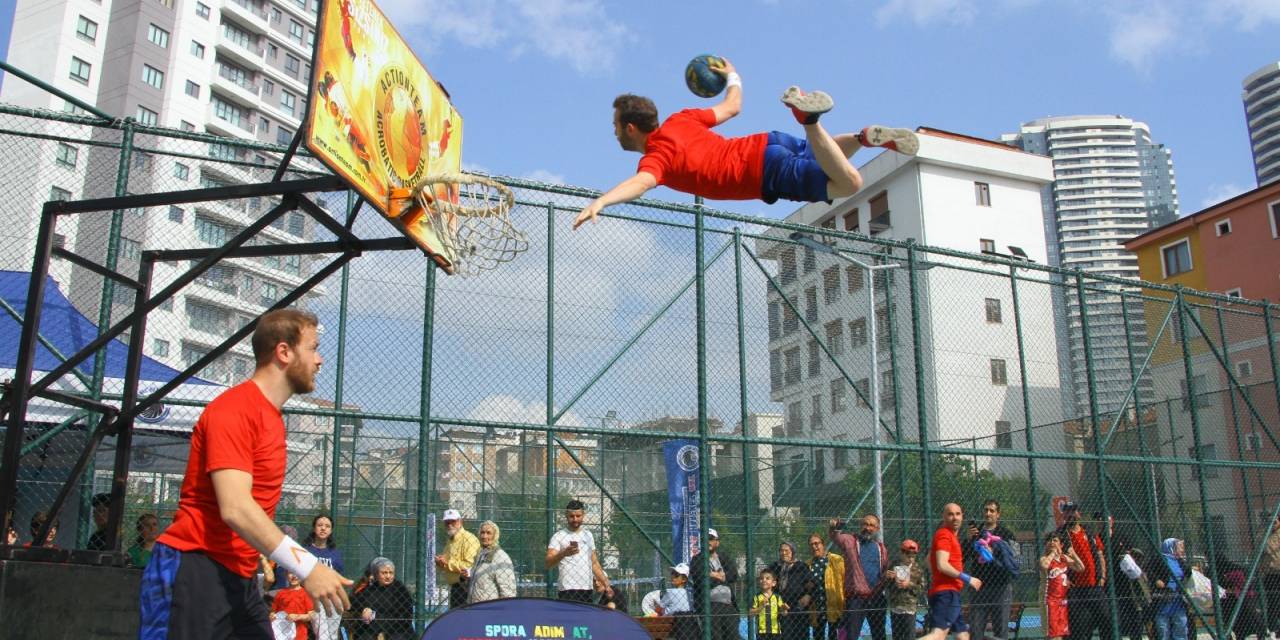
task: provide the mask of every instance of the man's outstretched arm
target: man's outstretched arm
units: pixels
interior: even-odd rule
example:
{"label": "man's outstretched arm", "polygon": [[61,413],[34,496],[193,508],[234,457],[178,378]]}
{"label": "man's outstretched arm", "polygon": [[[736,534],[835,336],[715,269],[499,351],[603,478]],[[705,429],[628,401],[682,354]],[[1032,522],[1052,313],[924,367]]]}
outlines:
{"label": "man's outstretched arm", "polygon": [[723,67],[712,67],[712,70],[723,75],[728,79],[728,83],[723,100],[712,108],[716,118],[716,126],[739,114],[742,107],[742,92],[741,81],[737,74],[733,65],[725,58]]}
{"label": "man's outstretched arm", "polygon": [[637,199],[658,185],[657,180],[651,173],[641,171],[617,185],[593,201],[579,213],[572,228],[576,229],[589,220],[594,221],[602,209],[609,206]]}

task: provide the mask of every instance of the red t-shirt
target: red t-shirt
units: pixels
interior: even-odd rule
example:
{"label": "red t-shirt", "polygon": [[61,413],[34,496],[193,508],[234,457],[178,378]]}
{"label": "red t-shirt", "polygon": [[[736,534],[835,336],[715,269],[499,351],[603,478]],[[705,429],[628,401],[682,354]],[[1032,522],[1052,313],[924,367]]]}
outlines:
{"label": "red t-shirt", "polygon": [[1084,571],[1071,571],[1070,578],[1072,586],[1090,587],[1098,586],[1098,575],[1094,550],[1091,546],[1091,540],[1100,554],[1103,550],[1103,545],[1101,540],[1095,537],[1091,538],[1083,527],[1079,530],[1074,532],[1068,531],[1072,547],[1084,566]]}
{"label": "red t-shirt", "polygon": [[639,162],[638,171],[650,173],[658,183],[679,191],[719,200],[744,200],[760,198],[763,179],[764,153],[768,137],[765,133],[735,138],[725,138],[710,130],[717,123],[712,109],[686,109],[671,115],[648,138],[645,153]]}
{"label": "red t-shirt", "polygon": [[958,578],[952,578],[942,573],[937,566],[936,551],[949,551],[948,564],[957,570],[963,572],[964,563],[961,546],[955,531],[944,525],[936,531],[928,554],[931,571],[931,585],[927,595],[931,595],[943,591],[963,591],[964,583]]}
{"label": "red t-shirt", "polygon": [[[277,592],[273,600],[271,610],[273,614],[282,611],[288,614],[305,614],[314,610],[314,606],[310,598],[301,587],[284,589]],[[298,621],[296,625],[296,633],[295,640],[306,640],[308,627],[306,622]]]}
{"label": "red t-shirt", "polygon": [[257,566],[259,553],[230,529],[221,517],[209,472],[225,469],[240,470],[252,474],[252,496],[269,518],[273,518],[281,493],[286,468],[285,429],[281,413],[264,395],[255,382],[247,381],[224,392],[212,401],[202,413],[193,431],[190,452],[176,515],[173,522],[156,541],[181,551],[201,551],[234,573],[247,578],[253,575]]}

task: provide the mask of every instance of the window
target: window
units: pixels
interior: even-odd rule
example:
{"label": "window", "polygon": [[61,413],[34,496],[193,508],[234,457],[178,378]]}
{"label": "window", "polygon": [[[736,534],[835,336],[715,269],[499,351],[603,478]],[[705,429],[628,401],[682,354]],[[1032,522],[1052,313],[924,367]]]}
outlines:
{"label": "window", "polygon": [[286,55],[285,60],[284,69],[289,76],[298,79],[301,64],[300,60],[296,57],[292,55]]}
{"label": "window", "polygon": [[55,153],[55,160],[57,164],[68,168],[75,169],[78,158],[78,148],[64,143],[58,143]]}
{"label": "window", "polygon": [[843,216],[844,226],[845,230],[853,232],[859,232],[859,221],[858,210],[856,208]]}
{"label": "window", "polygon": [[270,80],[264,79],[262,83],[262,95],[267,96],[274,94],[275,84]]}
{"label": "window", "polygon": [[289,255],[287,256],[283,256],[283,264],[281,268],[286,272],[295,275],[301,275],[301,255]]}
{"label": "window", "polygon": [[822,412],[823,402],[823,397],[820,393],[811,396],[811,410],[809,423],[812,428],[820,427],[822,424],[823,410]]}
{"label": "window", "polygon": [[181,162],[175,162],[173,174],[175,178],[184,181],[188,180],[189,176],[189,167]]}
{"label": "window", "polygon": [[1262,435],[1256,432],[1246,433],[1243,443],[1243,447],[1245,451],[1259,451],[1262,447]]}
{"label": "window", "polygon": [[799,347],[794,347],[785,350],[784,355],[785,373],[784,380],[785,384],[790,385],[795,384],[800,382],[801,378],[800,351]]}
{"label": "window", "polygon": [[77,37],[88,42],[95,43],[98,27],[97,23],[82,16],[78,16],[76,32]]}
{"label": "window", "polygon": [[847,408],[846,397],[846,388],[844,378],[838,378],[830,381],[829,385],[831,413],[843,412]]}
{"label": "window", "polygon": [[995,448],[1002,449],[1008,450],[1013,448],[1011,428],[1011,422],[999,420],[995,422]]}
{"label": "window", "polygon": [[180,223],[184,222],[184,210],[181,208],[170,204],[168,212],[168,219],[173,222]]}
{"label": "window", "polygon": [[780,280],[782,285],[786,285],[794,282],[797,276],[796,269],[796,258],[794,249],[786,249],[780,253]]}
{"label": "window", "polygon": [[152,352],[155,357],[168,357],[170,350],[170,343],[165,340],[157,338],[153,338],[152,347]]}
{"label": "window", "polygon": [[837,356],[843,355],[845,349],[844,345],[843,322],[838,320],[827,323],[825,326],[826,343],[832,355]]}
{"label": "window", "polygon": [[1197,409],[1212,406],[1212,396],[1208,391],[1206,380],[1204,375],[1193,375],[1190,392],[1195,394],[1194,403],[1189,396],[1189,390],[1186,380],[1180,381],[1182,396],[1182,409],[1189,412],[1193,406]]}
{"label": "window", "polygon": [[1215,232],[1218,237],[1229,235],[1232,231],[1232,227],[1230,219],[1225,219],[1215,224]]}
{"label": "window", "polygon": [[803,421],[802,404],[800,401],[788,403],[785,425],[785,430],[788,436],[799,436],[802,432]]}
{"label": "window", "polygon": [[303,236],[305,228],[305,215],[298,212],[292,212],[289,214],[287,228],[288,232],[296,236]]}
{"label": "window", "polygon": [[1002,323],[1001,301],[999,299],[987,298],[985,300],[986,322],[994,324],[998,324]]}
{"label": "window", "polygon": [[70,200],[73,192],[54,186],[50,190],[49,201],[63,201]]}
{"label": "window", "polygon": [[777,339],[781,337],[781,304],[778,302],[770,302],[768,305],[768,330],[770,339]]}
{"label": "window", "polygon": [[280,23],[282,18],[282,11],[278,7],[272,6],[270,10],[270,21],[274,23]]}
{"label": "window", "polygon": [[1002,359],[990,359],[990,374],[992,384],[998,386],[1007,385],[1007,372],[1006,361]]}
{"label": "window", "polygon": [[868,378],[862,378],[857,381],[854,386],[856,392],[856,406],[865,408],[869,406],[870,389]]}
{"label": "window", "polygon": [[278,286],[277,284],[264,282],[261,288],[261,294],[260,299],[262,306],[271,306],[279,299]]}
{"label": "window", "polygon": [[854,293],[862,289],[864,285],[864,274],[861,267],[853,266],[846,267],[847,289],[848,293]]}
{"label": "window", "polygon": [[293,131],[282,126],[278,126],[276,130],[276,144],[284,146],[288,145],[291,143],[294,133]]}
{"label": "window", "polygon": [[808,287],[805,291],[805,320],[809,322],[814,322],[818,320],[817,297],[817,287]]}
{"label": "window", "polygon": [[868,203],[870,216],[869,219],[869,229],[872,235],[888,230],[891,226],[890,212],[887,199],[887,192],[883,192],[870,199]]}
{"label": "window", "polygon": [[184,120],[180,121],[180,128],[182,131],[193,132],[195,131],[195,126],[194,124]]}
{"label": "window", "polygon": [[197,239],[206,244],[216,246],[224,244],[230,235],[228,227],[224,226],[209,218],[197,216],[195,219],[195,227]]}
{"label": "window", "polygon": [[289,28],[289,35],[290,39],[301,45],[304,42],[305,30],[302,24],[296,21],[291,20]]}
{"label": "window", "polygon": [[854,320],[849,323],[850,333],[850,346],[855,348],[863,346],[867,344],[867,320],[865,317]]}
{"label": "window", "polygon": [[135,260],[139,258],[141,253],[141,245],[138,241],[123,237],[120,237],[120,249],[122,257],[126,259],[131,259]]}
{"label": "window", "polygon": [[147,37],[150,42],[162,48],[167,48],[169,41],[169,32],[153,23],[149,24]]}
{"label": "window", "polygon": [[237,126],[244,127],[249,117],[248,111],[239,106],[223,100],[215,95],[211,101],[214,107],[214,113],[216,117]]}
{"label": "window", "polygon": [[210,18],[210,7],[201,2],[196,2],[196,13],[198,17],[206,19]]}
{"label": "window", "polygon": [[[1216,460],[1216,444],[1202,444],[1198,449],[1199,454],[1197,457],[1197,447],[1193,446],[1188,448],[1188,455],[1198,460]],[[1204,479],[1213,479],[1218,477],[1220,471],[1215,467],[1204,467]],[[1193,468],[1193,477],[1199,478],[1199,467]]]}
{"label": "window", "polygon": [[883,410],[889,410],[893,409],[895,400],[894,385],[894,373],[892,369],[887,369],[880,372],[879,396],[880,408]]}
{"label": "window", "polygon": [[988,183],[978,182],[974,182],[976,204],[980,206],[991,207],[990,192],[990,187]]}
{"label": "window", "polygon": [[267,48],[267,54],[269,58],[273,60],[278,57],[278,47],[274,44],[268,43]]}
{"label": "window", "polygon": [[185,94],[190,97],[196,98],[200,98],[200,85],[188,79],[185,84]]}
{"label": "window", "polygon": [[821,369],[821,354],[818,342],[812,339],[807,342],[808,360],[808,377],[812,378],[820,375]]}
{"label": "window", "polygon": [[158,122],[158,113],[140,105],[138,105],[135,117],[138,121],[140,123],[147,126],[155,126]]}
{"label": "window", "polygon": [[205,54],[205,46],[193,39],[190,44],[190,53],[195,57],[203,59]]}
{"label": "window", "polygon": [[297,97],[293,94],[287,91],[281,91],[280,105],[282,110],[292,116],[294,113]]}
{"label": "window", "polygon": [[770,351],[770,388],[773,393],[781,389],[783,385],[783,375],[781,363],[781,353],[776,350]]}
{"label": "window", "polygon": [[840,292],[839,288],[840,282],[840,269],[837,265],[826,269],[822,271],[823,291],[823,298],[824,304],[831,304],[840,298]]}
{"label": "window", "polygon": [[783,330],[783,335],[789,335],[797,331],[799,327],[799,322],[797,316],[789,305],[782,306]]}
{"label": "window", "polygon": [[73,56],[71,60],[69,75],[71,79],[86,85],[90,82],[91,64]]}
{"label": "window", "polygon": [[260,134],[268,134],[270,130],[271,121],[265,117],[259,116],[258,119],[257,129]]}
{"label": "window", "polygon": [[814,249],[808,246],[804,246],[803,263],[803,273],[808,274],[815,270],[816,266],[816,255]]}
{"label": "window", "polygon": [[1224,292],[1225,295],[1230,297],[1241,298],[1243,297],[1242,290],[1241,288],[1237,287]]}
{"label": "window", "polygon": [[1193,267],[1191,259],[1189,240],[1184,239],[1161,248],[1162,265],[1165,278],[1190,271]]}
{"label": "window", "polygon": [[1237,378],[1245,378],[1253,375],[1253,366],[1251,361],[1247,360],[1242,360],[1235,363],[1235,372]]}
{"label": "window", "polygon": [[996,249],[994,240],[990,239],[980,239],[980,253],[995,253]]}
{"label": "window", "polygon": [[1280,202],[1269,203],[1269,219],[1273,238],[1280,238]]}

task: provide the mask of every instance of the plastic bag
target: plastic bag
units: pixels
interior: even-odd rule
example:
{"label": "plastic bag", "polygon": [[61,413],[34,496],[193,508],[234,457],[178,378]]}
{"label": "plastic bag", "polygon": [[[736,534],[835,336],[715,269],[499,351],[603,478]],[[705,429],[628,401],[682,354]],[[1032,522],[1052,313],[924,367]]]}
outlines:
{"label": "plastic bag", "polygon": [[1190,578],[1187,582],[1188,597],[1195,606],[1202,611],[1210,611],[1213,607],[1213,599],[1215,592],[1217,598],[1225,597],[1225,590],[1218,586],[1213,584],[1210,579],[1197,569],[1192,569]]}

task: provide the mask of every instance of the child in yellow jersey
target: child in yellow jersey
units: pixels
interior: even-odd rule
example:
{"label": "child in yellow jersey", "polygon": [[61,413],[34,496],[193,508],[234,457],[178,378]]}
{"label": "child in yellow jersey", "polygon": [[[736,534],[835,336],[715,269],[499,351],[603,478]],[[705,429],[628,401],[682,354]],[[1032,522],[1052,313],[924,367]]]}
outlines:
{"label": "child in yellow jersey", "polygon": [[783,602],[782,598],[773,592],[777,582],[777,577],[770,569],[760,571],[759,580],[760,592],[755,598],[748,614],[754,619],[757,626],[757,640],[778,640],[782,637],[781,624],[781,613],[789,610],[789,606]]}

